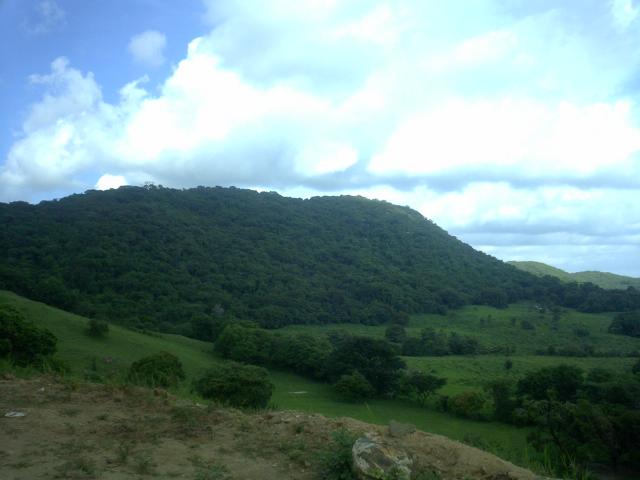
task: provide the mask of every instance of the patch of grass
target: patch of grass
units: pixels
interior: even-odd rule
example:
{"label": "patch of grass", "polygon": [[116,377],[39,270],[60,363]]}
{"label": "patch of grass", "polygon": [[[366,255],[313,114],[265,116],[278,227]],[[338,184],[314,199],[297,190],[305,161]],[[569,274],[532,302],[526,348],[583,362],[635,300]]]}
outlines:
{"label": "patch of grass", "polygon": [[318,454],[318,458],[322,480],[354,480],[352,454],[352,448],[354,443],[359,436],[345,429],[342,429],[332,432],[332,439],[326,449]]}
{"label": "patch of grass", "polygon": [[73,479],[76,478],[93,478],[96,473],[96,466],[94,460],[81,456],[77,456],[68,460],[56,468],[55,478]]}
{"label": "patch of grass", "polygon": [[140,453],[135,456],[133,466],[134,472],[140,475],[150,475],[154,474],[155,469],[155,465],[150,455],[146,453]]}

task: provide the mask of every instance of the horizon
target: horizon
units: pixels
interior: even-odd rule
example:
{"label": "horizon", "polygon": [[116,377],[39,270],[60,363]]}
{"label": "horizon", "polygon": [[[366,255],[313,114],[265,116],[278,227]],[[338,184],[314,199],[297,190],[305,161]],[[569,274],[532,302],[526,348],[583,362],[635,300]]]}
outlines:
{"label": "horizon", "polygon": [[472,247],[503,260],[538,261],[569,272],[600,271],[640,278],[640,206],[636,200],[640,182],[640,109],[638,105],[640,6],[635,0],[541,2],[531,5],[516,1],[399,2],[271,1],[252,7],[240,1],[188,0],[178,5],[168,0],[117,2],[79,2],[75,0],[7,0],[0,3],[0,39],[5,46],[0,55],[6,68],[0,75],[0,202],[50,200],[85,191],[153,182],[178,189],[204,183],[271,191],[290,197],[350,194],[409,206]]}

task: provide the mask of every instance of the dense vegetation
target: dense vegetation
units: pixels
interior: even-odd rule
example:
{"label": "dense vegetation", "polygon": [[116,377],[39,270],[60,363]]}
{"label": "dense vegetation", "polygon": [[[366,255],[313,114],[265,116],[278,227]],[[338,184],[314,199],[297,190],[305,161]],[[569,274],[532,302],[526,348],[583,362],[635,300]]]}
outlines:
{"label": "dense vegetation", "polygon": [[640,308],[640,293],[632,290],[607,292],[593,285],[565,284],[550,277],[540,279],[472,249],[409,208],[357,197],[320,197],[304,200],[232,188],[198,188],[184,191],[151,186],[146,188],[128,187],[103,192],[93,191],[35,205],[19,202],[0,204],[0,286],[76,313],[142,329],[153,329],[208,339],[220,318],[232,316],[273,328],[284,325],[343,322],[378,324],[392,320],[401,324],[410,313],[440,312],[472,302],[500,307],[521,299],[555,303],[587,311],[622,311]]}

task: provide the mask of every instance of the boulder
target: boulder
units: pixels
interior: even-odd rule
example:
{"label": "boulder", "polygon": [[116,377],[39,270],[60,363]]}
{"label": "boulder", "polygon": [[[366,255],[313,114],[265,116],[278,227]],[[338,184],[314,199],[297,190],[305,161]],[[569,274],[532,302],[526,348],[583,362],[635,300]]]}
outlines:
{"label": "boulder", "polygon": [[359,437],[353,445],[352,452],[354,471],[357,479],[362,480],[384,480],[388,479],[401,480],[409,480],[411,475],[410,465],[412,465],[412,461],[405,452],[392,447],[375,441],[367,437]]}
{"label": "boulder", "polygon": [[389,424],[388,431],[389,435],[393,437],[400,438],[404,437],[413,433],[416,431],[416,427],[414,425],[405,423],[401,423],[394,420],[391,420]]}

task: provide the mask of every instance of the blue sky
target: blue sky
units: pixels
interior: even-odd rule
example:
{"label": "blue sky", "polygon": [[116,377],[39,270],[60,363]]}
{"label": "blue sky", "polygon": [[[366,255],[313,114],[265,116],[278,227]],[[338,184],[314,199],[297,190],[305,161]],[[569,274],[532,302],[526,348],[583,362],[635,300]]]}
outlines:
{"label": "blue sky", "polygon": [[0,0],[0,201],[40,201],[86,190],[153,181],[167,186],[230,185],[277,191],[285,195],[357,194],[411,206],[468,243],[501,259],[540,260],[571,271],[595,269],[640,276],[640,121],[638,101],[640,54],[640,7],[631,0],[524,1],[520,0],[397,1],[277,0],[251,1],[182,0]]}

